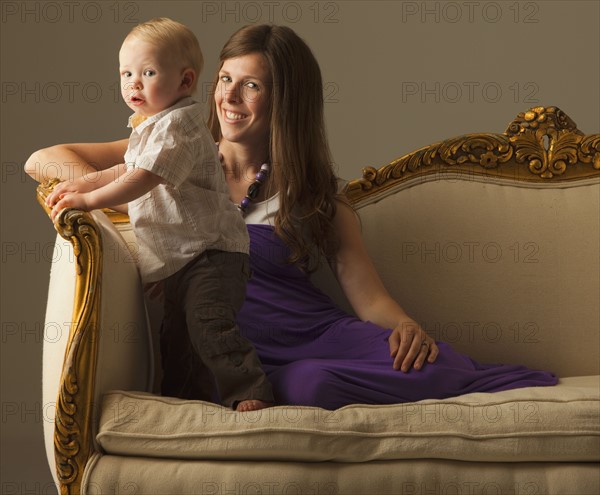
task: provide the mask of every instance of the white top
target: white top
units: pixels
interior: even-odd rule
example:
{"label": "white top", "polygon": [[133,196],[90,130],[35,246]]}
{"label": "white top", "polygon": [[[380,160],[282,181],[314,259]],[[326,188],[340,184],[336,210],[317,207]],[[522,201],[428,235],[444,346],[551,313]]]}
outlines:
{"label": "white top", "polygon": [[[254,224],[274,226],[275,224],[275,217],[279,208],[279,193],[277,193],[263,202],[250,203],[250,204],[244,218],[246,224]],[[339,178],[337,179],[338,187],[338,192],[342,193],[347,185],[349,181]]]}
{"label": "white top", "polygon": [[277,192],[274,196],[263,201],[250,204],[244,217],[246,224],[257,224],[275,226],[275,216],[279,208],[279,195]]}
{"label": "white top", "polygon": [[[128,204],[130,220],[136,236],[138,247],[138,264],[143,282],[157,281],[172,275],[194,258],[209,249],[247,253],[249,249],[248,235],[240,212],[230,200],[224,175],[215,144],[205,123],[201,105],[188,96],[171,107],[147,119],[133,128],[125,158],[126,167],[138,167],[149,171],[163,178],[163,183]],[[129,128],[135,121],[135,114],[129,118]]]}

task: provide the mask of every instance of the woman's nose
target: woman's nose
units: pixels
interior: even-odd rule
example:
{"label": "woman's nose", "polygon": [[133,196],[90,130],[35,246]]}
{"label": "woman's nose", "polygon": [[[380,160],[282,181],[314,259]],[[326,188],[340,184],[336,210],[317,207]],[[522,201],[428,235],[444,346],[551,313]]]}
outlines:
{"label": "woman's nose", "polygon": [[241,102],[241,90],[239,84],[230,84],[224,91],[225,94],[224,97],[227,102]]}

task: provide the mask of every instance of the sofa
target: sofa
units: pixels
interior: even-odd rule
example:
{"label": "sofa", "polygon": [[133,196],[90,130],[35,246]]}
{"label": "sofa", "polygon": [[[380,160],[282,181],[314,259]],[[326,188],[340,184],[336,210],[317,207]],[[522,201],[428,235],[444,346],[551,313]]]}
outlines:
{"label": "sofa", "polygon": [[[344,192],[360,216],[365,242],[388,290],[431,336],[482,362],[514,363],[552,371],[561,378],[557,386],[528,388],[393,405],[351,405],[332,411],[310,407],[279,406],[241,414],[212,403],[163,397],[156,392],[161,371],[156,342],[161,310],[144,298],[135,263],[137,245],[126,216],[112,211],[63,210],[54,221],[57,235],[50,276],[43,355],[43,403],[55,403],[53,422],[44,423],[47,459],[62,494],[532,494],[600,494],[600,134],[586,135],[557,107],[536,107],[518,114],[503,134],[479,133],[458,136],[419,149],[378,168],[366,167],[361,178],[349,181]],[[343,307],[349,307],[326,266],[313,275],[315,282]],[[44,199],[57,181],[40,184],[36,197],[46,210]]]}

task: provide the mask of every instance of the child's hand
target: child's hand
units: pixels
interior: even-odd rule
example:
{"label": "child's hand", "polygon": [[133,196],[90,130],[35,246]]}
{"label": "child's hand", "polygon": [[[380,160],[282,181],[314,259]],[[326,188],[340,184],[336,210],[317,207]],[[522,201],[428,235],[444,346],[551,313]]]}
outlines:
{"label": "child's hand", "polygon": [[90,211],[93,208],[90,203],[90,197],[89,193],[71,192],[61,193],[59,200],[54,205],[51,212],[51,217],[53,221],[58,213],[64,208],[69,207],[86,211]]}
{"label": "child's hand", "polygon": [[95,183],[85,177],[81,177],[73,180],[61,182],[55,186],[53,190],[46,199],[47,206],[52,207],[66,194],[77,192],[82,193],[89,192],[95,189]]}

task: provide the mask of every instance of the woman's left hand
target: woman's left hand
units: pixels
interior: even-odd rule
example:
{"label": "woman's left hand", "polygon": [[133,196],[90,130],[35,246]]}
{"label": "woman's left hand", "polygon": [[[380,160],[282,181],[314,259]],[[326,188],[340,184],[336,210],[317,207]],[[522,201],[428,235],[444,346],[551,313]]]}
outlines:
{"label": "woman's left hand", "polygon": [[391,357],[394,359],[393,364],[393,368],[404,372],[408,372],[412,366],[416,371],[421,369],[426,359],[428,363],[433,363],[439,354],[439,350],[434,340],[428,336],[418,323],[407,317],[406,320],[401,321],[393,330],[388,340],[389,342]]}

